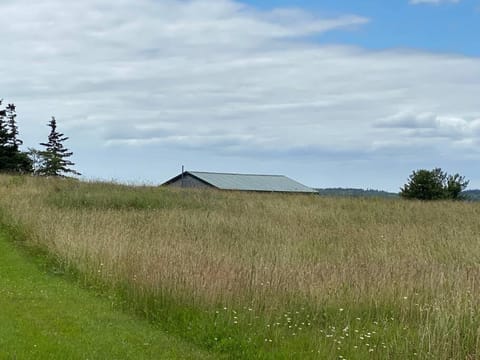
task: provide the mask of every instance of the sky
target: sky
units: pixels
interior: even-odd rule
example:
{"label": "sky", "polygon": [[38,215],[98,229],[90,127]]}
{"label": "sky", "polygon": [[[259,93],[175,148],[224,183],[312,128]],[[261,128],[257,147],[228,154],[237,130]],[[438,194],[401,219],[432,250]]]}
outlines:
{"label": "sky", "polygon": [[0,98],[16,104],[21,138],[26,147],[40,148],[50,132],[47,124],[52,116],[56,117],[59,130],[70,138],[64,145],[74,152],[72,159],[85,180],[102,180],[138,184],[159,184],[180,173],[182,164],[188,170],[242,173],[283,174],[312,187],[350,187],[398,191],[413,170],[440,167],[448,173],[459,173],[471,181],[469,188],[480,187],[480,0],[324,0],[242,0],[86,0],[74,2],[57,0],[0,0],[2,18],[0,70]]}

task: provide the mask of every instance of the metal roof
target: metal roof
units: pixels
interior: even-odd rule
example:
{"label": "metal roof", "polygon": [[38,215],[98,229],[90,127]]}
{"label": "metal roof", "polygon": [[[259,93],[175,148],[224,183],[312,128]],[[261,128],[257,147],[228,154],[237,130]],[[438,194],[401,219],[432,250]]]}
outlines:
{"label": "metal roof", "polygon": [[217,188],[225,190],[263,191],[270,192],[291,192],[312,193],[316,193],[316,191],[283,175],[266,175],[244,174],[218,173],[193,171],[189,171],[184,174],[190,174],[211,185]]}

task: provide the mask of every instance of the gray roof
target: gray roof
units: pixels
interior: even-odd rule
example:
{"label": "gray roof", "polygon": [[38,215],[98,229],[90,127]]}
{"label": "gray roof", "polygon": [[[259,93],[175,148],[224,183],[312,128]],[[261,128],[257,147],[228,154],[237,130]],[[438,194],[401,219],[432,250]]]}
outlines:
{"label": "gray roof", "polygon": [[270,192],[291,192],[312,193],[316,193],[316,191],[285,176],[279,175],[266,175],[244,174],[218,173],[190,171],[187,172],[203,181],[212,185],[217,188],[227,190],[263,191]]}

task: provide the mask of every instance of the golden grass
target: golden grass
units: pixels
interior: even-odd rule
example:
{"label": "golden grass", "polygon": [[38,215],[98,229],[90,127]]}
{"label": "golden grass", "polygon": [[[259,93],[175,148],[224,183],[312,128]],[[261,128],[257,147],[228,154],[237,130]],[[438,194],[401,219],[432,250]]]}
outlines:
{"label": "golden grass", "polygon": [[442,358],[464,358],[480,356],[479,334],[480,280],[480,204],[461,202],[425,202],[385,199],[327,198],[316,196],[139,188],[135,189],[111,184],[88,184],[74,181],[1,176],[0,181],[0,206],[17,222],[29,230],[29,242],[46,248],[65,262],[110,284],[127,284],[140,292],[163,293],[204,306],[252,307],[266,318],[273,318],[290,306],[306,304],[315,312],[329,306],[354,312],[366,307],[375,315],[383,308],[394,309],[402,325],[416,327],[418,342],[415,346]]}

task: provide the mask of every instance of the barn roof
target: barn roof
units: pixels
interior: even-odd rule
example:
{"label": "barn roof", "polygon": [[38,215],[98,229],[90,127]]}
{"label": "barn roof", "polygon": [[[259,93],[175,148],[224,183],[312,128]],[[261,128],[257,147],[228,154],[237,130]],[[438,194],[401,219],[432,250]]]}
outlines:
{"label": "barn roof", "polygon": [[[283,175],[268,175],[246,174],[220,173],[189,171],[184,173],[184,175],[189,174],[198,179],[219,189],[228,190],[260,191],[271,192],[289,192],[312,193],[316,193],[316,191]],[[176,177],[164,183],[167,184],[176,180],[181,176],[181,174]]]}

